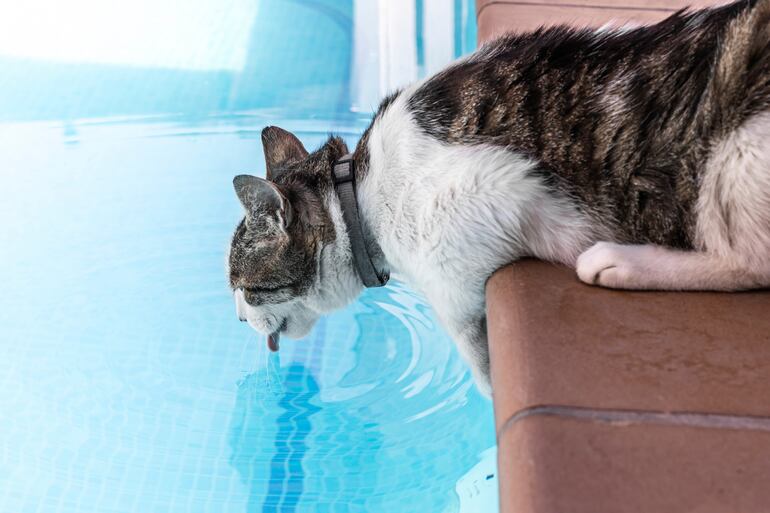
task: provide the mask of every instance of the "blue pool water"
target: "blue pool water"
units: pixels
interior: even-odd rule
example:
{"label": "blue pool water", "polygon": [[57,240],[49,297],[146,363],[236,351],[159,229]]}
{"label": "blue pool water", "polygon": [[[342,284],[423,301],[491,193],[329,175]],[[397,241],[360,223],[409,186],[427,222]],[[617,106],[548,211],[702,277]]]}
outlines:
{"label": "blue pool water", "polygon": [[269,354],[264,341],[236,318],[224,271],[224,251],[241,213],[230,184],[235,173],[264,173],[259,134],[263,125],[276,124],[296,132],[308,147],[318,146],[330,130],[343,135],[351,147],[367,124],[377,99],[391,87],[430,72],[446,60],[474,47],[473,0],[264,0],[96,2],[92,0],[41,0],[0,7],[0,368],[0,512],[48,512],[495,512],[497,505],[491,404],[476,392],[468,371],[423,299],[396,281],[386,288],[368,291],[347,309],[323,319],[304,341],[283,341],[279,355]]}

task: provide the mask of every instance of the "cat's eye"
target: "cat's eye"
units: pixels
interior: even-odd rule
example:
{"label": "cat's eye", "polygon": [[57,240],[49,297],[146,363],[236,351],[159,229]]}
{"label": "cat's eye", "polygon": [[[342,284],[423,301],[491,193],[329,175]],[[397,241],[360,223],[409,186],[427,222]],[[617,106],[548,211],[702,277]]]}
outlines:
{"label": "cat's eye", "polygon": [[290,286],[286,285],[273,288],[267,287],[244,287],[244,297],[249,304],[256,305],[270,303],[280,302],[284,301],[291,292]]}
{"label": "cat's eye", "polygon": [[253,294],[262,294],[279,292],[287,287],[282,286],[274,288],[264,287],[245,287],[243,291]]}

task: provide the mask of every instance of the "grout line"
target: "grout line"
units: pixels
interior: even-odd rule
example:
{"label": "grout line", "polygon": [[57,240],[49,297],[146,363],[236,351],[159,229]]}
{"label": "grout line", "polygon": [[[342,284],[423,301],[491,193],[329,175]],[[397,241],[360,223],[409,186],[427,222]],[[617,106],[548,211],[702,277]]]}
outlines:
{"label": "grout line", "polygon": [[518,411],[507,419],[497,431],[498,438],[515,423],[529,417],[538,416],[557,417],[608,424],[623,425],[642,425],[646,424],[719,429],[725,429],[770,432],[770,417],[692,412],[667,412],[640,410],[601,409],[559,405],[544,405],[531,407]]}
{"label": "grout line", "polygon": [[540,2],[514,1],[494,0],[483,5],[476,13],[477,21],[485,9],[493,5],[510,5],[523,6],[546,7],[584,8],[587,9],[613,10],[644,11],[657,12],[677,12],[682,9],[662,7],[626,6],[611,6],[587,4],[556,4]]}

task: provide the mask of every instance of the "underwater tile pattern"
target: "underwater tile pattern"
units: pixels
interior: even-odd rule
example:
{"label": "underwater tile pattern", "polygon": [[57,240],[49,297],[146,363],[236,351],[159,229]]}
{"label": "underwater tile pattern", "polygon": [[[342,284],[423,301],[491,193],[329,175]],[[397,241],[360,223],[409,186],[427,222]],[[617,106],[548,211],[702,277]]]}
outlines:
{"label": "underwater tile pattern", "polygon": [[[245,47],[243,64],[233,69],[181,68],[23,58],[0,54],[0,130],[0,405],[0,512],[289,512],[494,511],[496,498],[486,491],[494,482],[494,431],[491,403],[477,394],[467,370],[422,298],[399,283],[368,292],[349,308],[323,319],[305,340],[283,342],[280,354],[268,353],[264,340],[237,320],[225,279],[224,256],[231,232],[241,214],[231,189],[231,177],[242,172],[264,174],[259,130],[270,123],[296,131],[308,147],[318,146],[332,129],[354,144],[372,113],[351,111],[355,85],[355,1],[274,1],[226,3],[227,8],[243,8],[254,19],[241,42],[220,42],[222,48]],[[457,55],[474,27],[455,26]],[[473,2],[450,2],[461,21],[468,8]]]}

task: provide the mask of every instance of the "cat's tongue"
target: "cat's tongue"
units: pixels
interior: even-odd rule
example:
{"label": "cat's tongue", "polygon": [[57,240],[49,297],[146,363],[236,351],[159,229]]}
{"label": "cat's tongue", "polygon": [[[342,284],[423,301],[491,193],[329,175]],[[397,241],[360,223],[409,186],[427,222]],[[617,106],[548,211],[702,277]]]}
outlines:
{"label": "cat's tongue", "polygon": [[268,335],[267,340],[268,348],[273,352],[277,352],[279,349],[279,340],[280,336],[278,331]]}

